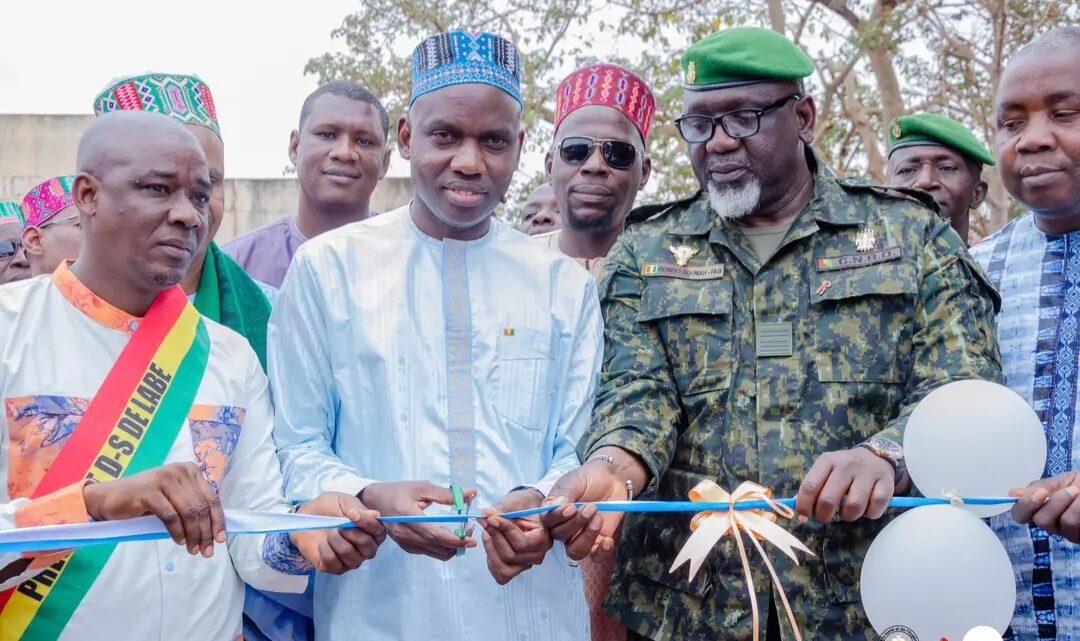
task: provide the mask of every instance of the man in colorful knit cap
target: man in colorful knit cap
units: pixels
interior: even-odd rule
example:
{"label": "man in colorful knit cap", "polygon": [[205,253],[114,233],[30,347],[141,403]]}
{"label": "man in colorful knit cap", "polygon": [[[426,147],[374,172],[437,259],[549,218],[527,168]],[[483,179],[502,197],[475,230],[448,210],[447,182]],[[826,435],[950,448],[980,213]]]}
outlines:
{"label": "man in colorful knit cap", "polygon": [[651,170],[651,163],[645,151],[648,132],[655,109],[655,101],[647,83],[634,73],[617,65],[601,63],[579,69],[562,81],[556,91],[556,109],[554,143],[546,158],[546,169],[563,221],[562,229],[536,237],[571,257],[599,279],[607,253],[623,229],[624,218],[633,206],[638,192],[647,183]]}
{"label": "man in colorful knit cap", "polygon": [[[412,94],[408,111],[398,122],[398,149],[410,163],[415,199],[401,208],[306,241],[294,257],[270,326],[270,373],[277,412],[275,430],[289,497],[297,501],[330,488],[359,495],[365,504],[385,515],[416,515],[435,503],[466,511],[470,502],[503,510],[538,506],[555,479],[578,465],[574,448],[589,420],[601,354],[602,330],[596,285],[583,268],[492,217],[517,168],[523,144],[520,53],[511,42],[490,33],[449,32],[427,38],[414,50]],[[464,641],[479,637],[525,641],[585,641],[589,635],[581,576],[536,520],[510,521],[492,517],[481,521],[482,547],[468,529],[403,523],[387,528],[395,543],[384,545],[370,569],[340,577],[316,575],[315,619],[317,638],[330,641],[424,639]],[[549,561],[514,579],[546,557]]]}
{"label": "man in colorful knit cap", "polygon": [[24,219],[20,203],[0,201],[0,285],[30,277],[30,269],[22,242],[22,231],[24,223]]}
{"label": "man in colorful knit cap", "polygon": [[981,177],[983,167],[995,165],[994,157],[972,133],[959,122],[938,114],[921,113],[897,118],[888,128],[888,184],[898,186],[922,189],[933,196],[945,218],[964,241],[968,242],[970,225],[969,220],[970,211],[978,208],[986,197],[988,185]]}
{"label": "man in colorful knit cap", "polygon": [[284,499],[271,431],[273,413],[266,378],[251,347],[236,333],[196,312],[179,285],[205,233],[211,189],[205,156],[195,138],[178,123],[156,113],[110,113],[91,122],[79,143],[73,198],[83,220],[83,237],[77,260],[63,263],[51,275],[5,285],[0,300],[0,428],[5,436],[0,451],[0,529],[156,516],[171,538],[28,554],[0,552],[0,636],[6,641],[101,641],[151,638],[166,641],[239,638],[246,582],[266,589],[303,590],[310,569],[344,573],[372,556],[386,531],[353,495],[324,495],[298,512],[340,517],[348,513],[358,529],[239,537],[227,535],[223,510],[239,509],[286,513],[294,507]]}
{"label": "man in colorful knit cap", "polygon": [[253,280],[212,241],[221,224],[224,208],[224,145],[210,88],[199,77],[176,74],[149,73],[124,78],[114,82],[94,99],[94,112],[99,115],[115,111],[137,110],[161,113],[182,122],[199,142],[208,161],[213,191],[210,204],[208,232],[181,284],[201,313],[239,333],[247,339],[265,367],[266,359],[265,333],[270,311],[270,298],[277,295],[273,288]]}
{"label": "man in colorful knit cap", "polygon": [[74,206],[71,192],[75,176],[61,176],[52,178],[32,188],[21,201],[25,219],[25,226],[22,233],[22,241],[30,268],[31,276],[50,275],[63,261],[72,260],[78,255],[82,237],[79,211]]}
{"label": "man in colorful knit cap", "polygon": [[1080,618],[1074,613],[1080,594],[1080,507],[1080,374],[1076,366],[1080,347],[1077,300],[1080,295],[1080,93],[1080,27],[1072,26],[1050,29],[1016,53],[1002,74],[994,109],[997,164],[1007,191],[1030,210],[972,248],[971,253],[985,268],[1004,300],[998,321],[1002,360],[1008,386],[1032,405],[1043,424],[1049,449],[1044,478],[1013,494],[1021,497],[1011,513],[990,518],[990,523],[1012,558],[1017,588],[1016,607],[1006,640],[1039,641],[1080,638]]}
{"label": "man in colorful knit cap", "polygon": [[796,501],[794,518],[783,523],[816,554],[795,562],[770,552],[777,581],[759,557],[748,560],[747,579],[734,538],[725,537],[703,557],[698,573],[671,567],[692,533],[688,515],[627,515],[605,608],[629,629],[631,639],[753,639],[760,626],[767,640],[812,639],[816,641],[877,640],[859,602],[858,579],[864,554],[882,526],[889,499],[909,486],[900,445],[908,415],[926,393],[954,379],[1001,379],[993,316],[997,297],[949,224],[935,214],[929,195],[835,177],[812,149],[817,107],[804,86],[814,63],[796,44],[772,30],[742,27],[717,32],[691,45],[682,57],[684,114],[675,121],[702,189],[688,199],[634,210],[609,255],[600,288],[605,322],[605,356],[592,424],[578,449],[584,463],[554,486],[548,501],[569,503],[542,519],[575,559],[608,546],[623,516],[576,508],[571,502],[625,499],[627,486],[661,500],[686,500],[694,488],[736,491],[746,480]]}
{"label": "man in colorful knit cap", "polygon": [[[160,113],[179,121],[198,141],[207,159],[212,190],[209,206],[208,230],[181,284],[199,312],[241,334],[255,351],[264,369],[266,364],[266,329],[276,289],[253,279],[213,241],[221,223],[224,211],[224,146],[213,98],[209,87],[199,77],[176,74],[149,73],[118,79],[94,99],[94,112],[99,115],[116,111],[144,111]],[[246,636],[257,640],[261,628],[272,641],[296,638],[302,641],[310,634],[310,593],[305,597],[293,594],[264,597],[251,591],[245,626]]]}
{"label": "man in colorful knit cap", "polygon": [[352,82],[338,80],[322,85],[306,98],[301,109],[298,128],[291,133],[288,152],[297,174],[300,191],[297,215],[284,218],[250,232],[228,243],[224,248],[251,276],[280,288],[295,251],[307,239],[347,224],[364,220],[375,214],[370,209],[371,197],[378,183],[388,170],[390,159],[388,114],[379,99],[368,90]]}

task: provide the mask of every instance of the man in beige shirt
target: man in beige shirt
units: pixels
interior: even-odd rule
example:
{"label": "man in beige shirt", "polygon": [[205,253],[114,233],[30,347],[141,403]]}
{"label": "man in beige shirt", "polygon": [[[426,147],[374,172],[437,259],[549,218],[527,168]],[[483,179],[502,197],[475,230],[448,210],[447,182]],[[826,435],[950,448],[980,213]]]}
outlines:
{"label": "man in beige shirt", "polygon": [[536,236],[539,240],[573,258],[598,279],[602,271],[605,257],[622,230],[625,217],[633,206],[638,192],[647,182],[652,167],[644,149],[655,106],[653,95],[645,81],[631,71],[616,65],[601,63],[582,68],[569,75],[557,88],[554,143],[546,158],[546,170],[562,219],[562,229]]}

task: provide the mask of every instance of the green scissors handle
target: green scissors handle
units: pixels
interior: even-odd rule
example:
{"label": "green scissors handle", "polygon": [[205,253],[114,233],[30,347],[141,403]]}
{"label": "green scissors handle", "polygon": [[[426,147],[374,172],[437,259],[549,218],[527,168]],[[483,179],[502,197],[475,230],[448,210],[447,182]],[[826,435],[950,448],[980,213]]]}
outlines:
{"label": "green scissors handle", "polygon": [[[466,514],[469,506],[465,503],[463,490],[459,485],[452,483],[449,487],[452,497],[452,506],[458,515]],[[461,539],[465,539],[466,535],[464,524],[460,524],[453,532]],[[456,551],[456,556],[463,556],[465,552],[465,548],[458,548]]]}

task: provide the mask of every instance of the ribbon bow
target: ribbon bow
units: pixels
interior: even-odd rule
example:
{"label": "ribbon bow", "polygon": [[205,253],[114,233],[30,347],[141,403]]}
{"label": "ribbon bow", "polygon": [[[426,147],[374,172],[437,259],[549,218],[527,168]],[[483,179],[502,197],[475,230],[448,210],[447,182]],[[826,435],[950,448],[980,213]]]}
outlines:
{"label": "ribbon bow", "polygon": [[[728,503],[729,508],[726,512],[708,511],[696,513],[691,522],[692,534],[675,559],[669,571],[673,572],[689,560],[690,566],[690,580],[694,577],[717,542],[731,530],[738,547],[749,594],[753,620],[753,640],[759,639],[759,616],[751,569],[740,530],[744,529],[761,556],[777,588],[797,641],[803,641],[787,598],[774,569],[759,540],[768,540],[799,565],[795,549],[812,556],[812,552],[798,539],[776,523],[777,515],[789,519],[794,516],[794,510],[773,500],[771,490],[753,482],[745,481],[731,494],[710,480],[703,480],[688,493],[692,502]],[[772,510],[735,510],[735,503],[752,500],[765,502]]]}

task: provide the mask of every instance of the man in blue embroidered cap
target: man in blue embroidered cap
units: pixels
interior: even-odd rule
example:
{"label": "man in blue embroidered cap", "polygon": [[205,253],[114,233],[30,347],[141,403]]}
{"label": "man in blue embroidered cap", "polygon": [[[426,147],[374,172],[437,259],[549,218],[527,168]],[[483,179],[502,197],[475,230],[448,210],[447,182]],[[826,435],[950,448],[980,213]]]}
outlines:
{"label": "man in blue embroidered cap", "polygon": [[[500,511],[538,506],[556,479],[578,465],[574,448],[589,421],[601,355],[602,329],[596,287],[589,274],[571,259],[546,248],[491,216],[508,189],[522,149],[520,58],[514,44],[493,34],[453,32],[434,35],[417,46],[413,58],[413,90],[408,110],[398,121],[398,150],[410,163],[415,199],[403,208],[320,235],[299,247],[287,276],[270,325],[270,373],[277,412],[275,434],[286,478],[286,494],[294,500],[331,488],[359,496],[364,504],[386,516],[448,510],[453,503],[496,507]],[[470,532],[436,525],[390,525],[390,538],[369,570],[340,577],[316,576],[315,625],[317,638],[334,640],[473,639],[584,641],[590,634],[580,574],[536,520],[482,519],[479,544]],[[516,575],[546,558],[548,562],[521,576]]]}

